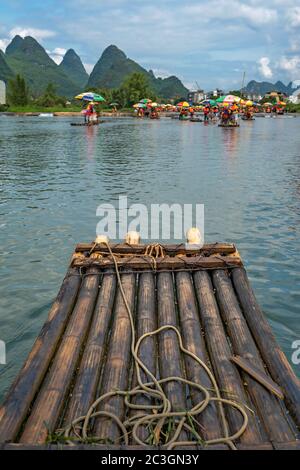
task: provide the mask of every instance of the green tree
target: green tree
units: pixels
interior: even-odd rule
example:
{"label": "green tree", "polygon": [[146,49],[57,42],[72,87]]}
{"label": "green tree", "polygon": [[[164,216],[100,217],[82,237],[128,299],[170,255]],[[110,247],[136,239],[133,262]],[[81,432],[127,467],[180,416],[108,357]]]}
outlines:
{"label": "green tree", "polygon": [[241,90],[232,90],[227,94],[237,96],[243,98],[244,96]]}
{"label": "green tree", "polygon": [[48,107],[53,107],[59,105],[65,107],[66,105],[66,98],[56,95],[56,90],[55,86],[51,83],[49,83],[46,88],[43,95],[37,100],[37,104],[41,106]]}
{"label": "green tree", "polygon": [[143,98],[149,98],[153,100],[157,98],[154,95],[149,86],[148,79],[143,73],[135,72],[126,78],[120,89],[121,94],[125,98],[127,106],[131,106],[138,101]]}
{"label": "green tree", "polygon": [[8,101],[10,105],[25,106],[27,105],[29,101],[28,90],[25,80],[22,76],[18,74],[14,79],[9,80],[8,85]]}

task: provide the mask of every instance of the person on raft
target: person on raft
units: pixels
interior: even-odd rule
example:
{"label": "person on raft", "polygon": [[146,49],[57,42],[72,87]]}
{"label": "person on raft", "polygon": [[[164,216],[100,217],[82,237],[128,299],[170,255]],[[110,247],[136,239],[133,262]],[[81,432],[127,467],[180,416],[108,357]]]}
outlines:
{"label": "person on raft", "polygon": [[204,116],[204,122],[208,122],[209,121],[210,107],[207,105],[206,105],[203,110]]}
{"label": "person on raft", "polygon": [[189,108],[190,118],[193,119],[194,117],[194,112],[195,112],[193,107],[191,107]]}
{"label": "person on raft", "polygon": [[92,102],[89,102],[85,112],[85,123],[90,124],[94,121],[96,121],[98,120],[98,116],[95,110],[94,106]]}
{"label": "person on raft", "polygon": [[186,108],[182,107],[180,111],[179,118],[182,119],[183,119],[188,116],[188,110]]}
{"label": "person on raft", "polygon": [[150,118],[153,119],[158,119],[159,117],[157,109],[155,107],[151,107]]}

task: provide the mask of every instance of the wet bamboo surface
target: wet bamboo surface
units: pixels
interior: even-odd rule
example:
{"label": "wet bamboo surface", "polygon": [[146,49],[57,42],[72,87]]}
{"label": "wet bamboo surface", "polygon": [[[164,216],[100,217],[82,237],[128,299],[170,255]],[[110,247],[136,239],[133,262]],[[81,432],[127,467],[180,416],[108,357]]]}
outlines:
{"label": "wet bamboo surface", "polygon": [[[224,398],[233,399],[246,406],[249,422],[247,429],[235,444],[240,449],[286,449],[299,447],[300,386],[286,358],[274,339],[273,333],[256,300],[238,253],[233,244],[211,244],[193,252],[186,250],[184,245],[164,245],[164,257],[154,260],[145,255],[145,245],[132,246],[119,244],[112,247],[118,261],[123,287],[134,318],[136,338],[164,325],[174,325],[180,330],[184,347],[198,356],[213,373]],[[56,300],[28,358],[0,408],[0,445],[2,449],[55,448],[50,439],[57,429],[67,425],[80,416],[85,415],[95,399],[104,393],[116,390],[128,390],[137,385],[137,377],[131,353],[131,330],[128,314],[119,288],[111,257],[104,245],[81,244],[76,247],[71,263]],[[176,333],[170,329],[142,341],[139,355],[148,368],[158,379],[175,376],[199,383],[211,390],[213,384],[204,369],[190,357],[181,352]],[[79,444],[73,448],[125,448],[119,427],[107,417],[100,416],[94,419],[90,434],[102,438],[103,445]],[[183,411],[197,404],[204,396],[199,390],[172,380],[162,386],[174,409]],[[217,404],[212,402],[198,418],[197,431],[204,441],[224,435]],[[137,414],[139,410],[128,410],[120,396],[113,396],[101,403],[97,409],[112,412],[123,421]],[[225,412],[228,429],[232,435],[242,424],[240,412],[226,405]],[[151,398],[138,394],[131,401],[136,404],[154,404]],[[278,386],[285,398],[281,399],[267,387],[270,383]],[[141,425],[137,434],[143,440],[147,439],[150,431]],[[138,446],[130,437],[128,449],[134,449]],[[151,381],[143,371],[141,375],[143,382]],[[183,441],[189,436],[183,429],[180,437]],[[232,360],[233,356],[241,358],[237,363]],[[261,381],[256,380],[255,376],[266,377]],[[212,448],[228,448],[224,444]],[[202,445],[195,442],[195,448]]]}

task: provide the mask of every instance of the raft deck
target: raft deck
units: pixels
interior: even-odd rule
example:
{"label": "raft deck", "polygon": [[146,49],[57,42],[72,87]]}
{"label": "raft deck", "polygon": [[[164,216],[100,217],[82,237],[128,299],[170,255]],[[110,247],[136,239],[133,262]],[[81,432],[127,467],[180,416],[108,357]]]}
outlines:
{"label": "raft deck", "polygon": [[[235,443],[238,449],[299,449],[300,403],[300,385],[282,351],[279,347],[253,293],[240,257],[234,244],[205,244],[201,249],[190,250],[184,245],[163,245],[159,257],[151,256],[144,245],[112,244],[126,297],[134,316],[137,337],[162,325],[176,325],[182,335],[184,347],[193,352],[206,363],[214,375],[223,396],[245,405],[249,421],[246,430]],[[53,433],[80,416],[86,414],[93,401],[104,393],[113,390],[128,390],[137,382],[130,349],[131,335],[130,323],[118,283],[113,260],[106,245],[79,244],[76,248],[65,278],[47,319],[23,367],[11,388],[0,410],[0,449],[53,449],[58,447],[50,438]],[[155,336],[150,336],[141,346],[140,353],[142,360],[157,378],[178,376],[212,387],[208,374],[188,356],[181,353],[175,331],[165,330]],[[79,443],[71,449],[95,447],[101,449],[142,449],[131,439],[125,447],[118,426],[110,419],[100,416],[93,421],[93,434],[104,438],[101,444]],[[178,382],[170,382],[164,389],[174,408],[185,410],[188,402],[197,404],[202,393]],[[217,407],[212,404],[198,418],[198,431],[204,442],[222,435],[220,417]],[[100,409],[109,410],[123,420],[136,411],[126,410],[121,397],[111,397]],[[238,410],[225,406],[226,419],[231,435],[240,427],[242,418]],[[210,449],[228,449],[226,444],[204,445],[196,441],[193,448]],[[59,443],[60,448],[67,447],[67,443]]]}

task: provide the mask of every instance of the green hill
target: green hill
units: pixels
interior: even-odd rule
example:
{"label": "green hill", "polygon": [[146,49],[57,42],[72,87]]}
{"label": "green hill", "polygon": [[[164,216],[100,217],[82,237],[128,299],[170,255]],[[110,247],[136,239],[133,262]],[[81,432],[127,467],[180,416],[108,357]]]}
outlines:
{"label": "green hill", "polygon": [[75,95],[80,89],[48,55],[43,47],[33,38],[28,36],[23,39],[17,35],[8,46],[6,50],[6,61],[10,68],[16,74],[22,75],[25,79],[33,96],[37,96],[43,93],[49,82],[55,85],[58,94],[70,97]]}
{"label": "green hill", "polygon": [[186,97],[188,91],[177,77],[173,76],[166,78],[156,78],[152,71],[148,71],[126,56],[124,52],[112,45],[105,49],[89,77],[80,58],[72,48],[67,51],[60,65],[56,64],[49,56],[43,47],[33,38],[29,36],[24,38],[16,35],[6,49],[5,55],[0,50],[0,79],[6,81],[14,75],[19,74],[24,78],[29,88],[31,97],[38,97],[44,92],[49,82],[55,86],[57,94],[70,98],[82,91],[85,87],[108,88],[119,88],[127,77],[136,71],[147,76],[149,86],[157,96],[167,100],[177,97]]}
{"label": "green hill", "polygon": [[59,66],[59,69],[71,80],[82,89],[84,88],[88,81],[89,77],[84,67],[80,58],[73,49],[69,49],[66,53],[62,61]]}
{"label": "green hill", "polygon": [[6,82],[11,78],[15,75],[14,74],[8,65],[4,54],[1,49],[0,52],[0,80],[2,80],[5,82]]}
{"label": "green hill", "polygon": [[149,85],[158,96],[168,99],[178,96],[183,97],[187,96],[188,91],[177,77],[173,76],[164,79],[155,77],[152,71],[148,71],[135,62],[127,57],[124,52],[113,45],[109,45],[104,51],[98,62],[96,64],[90,76],[88,83],[88,87],[108,88],[116,88],[120,87],[126,78],[131,74],[135,72],[142,73],[148,78]]}

